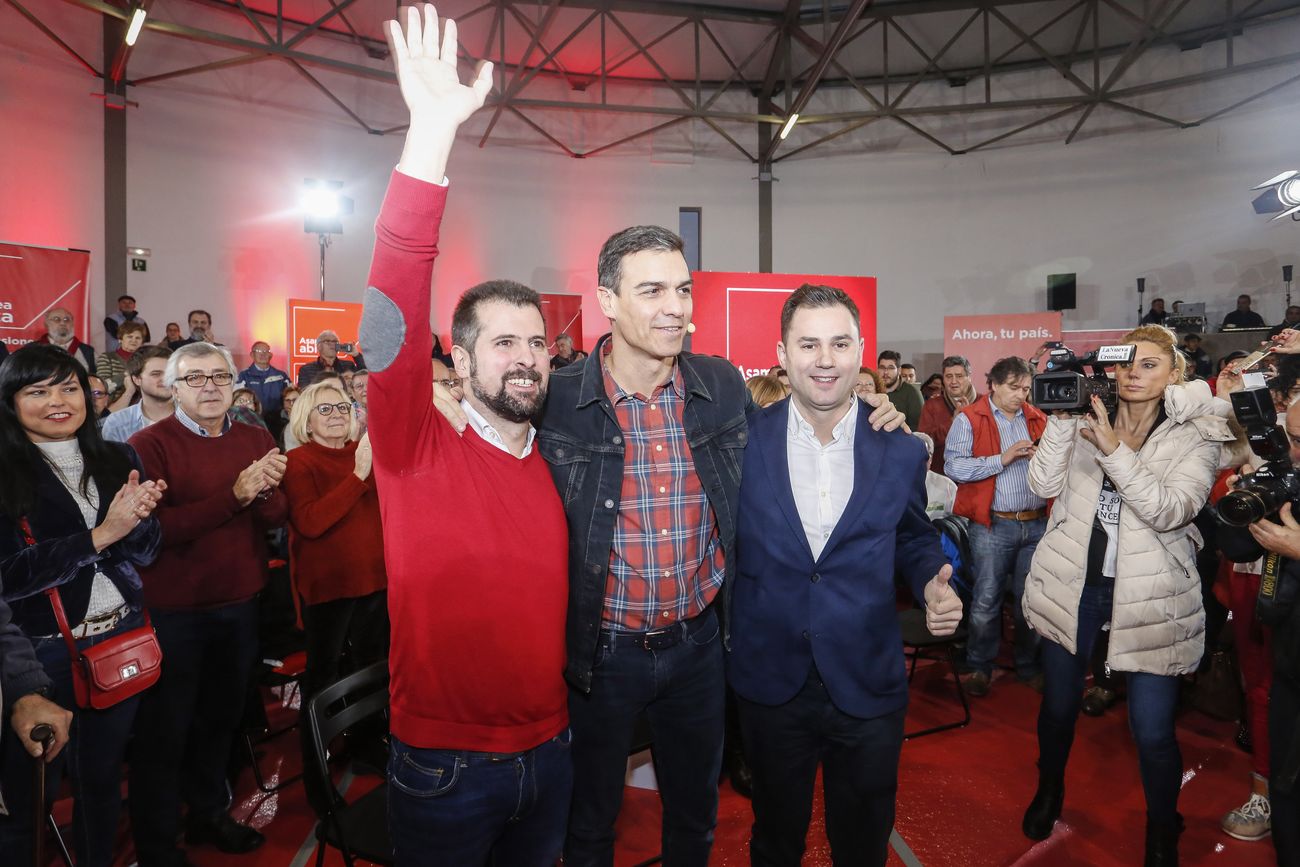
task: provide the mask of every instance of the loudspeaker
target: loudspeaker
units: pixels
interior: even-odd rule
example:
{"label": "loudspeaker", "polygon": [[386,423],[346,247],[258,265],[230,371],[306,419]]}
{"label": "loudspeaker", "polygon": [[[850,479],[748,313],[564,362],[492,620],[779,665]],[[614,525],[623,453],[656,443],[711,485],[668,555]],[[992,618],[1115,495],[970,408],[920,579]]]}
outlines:
{"label": "loudspeaker", "polygon": [[1048,309],[1053,310],[1061,310],[1076,309],[1076,274],[1065,274],[1047,275],[1047,289]]}

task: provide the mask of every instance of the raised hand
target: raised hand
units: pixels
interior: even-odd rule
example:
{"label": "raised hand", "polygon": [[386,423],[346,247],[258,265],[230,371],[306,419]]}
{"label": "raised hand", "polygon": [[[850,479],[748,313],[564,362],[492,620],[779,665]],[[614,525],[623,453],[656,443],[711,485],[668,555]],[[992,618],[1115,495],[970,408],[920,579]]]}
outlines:
{"label": "raised hand", "polygon": [[931,634],[937,636],[944,636],[952,634],[960,623],[963,607],[960,599],[949,583],[953,572],[951,565],[945,564],[936,576],[929,581],[924,590],[924,601],[926,613],[926,625]]}
{"label": "raised hand", "polygon": [[454,21],[445,19],[440,40],[436,10],[430,3],[419,7],[402,7],[396,20],[386,21],[385,30],[391,49],[400,90],[410,113],[410,124],[398,169],[404,174],[430,183],[441,183],[457,127],[483,105],[492,87],[492,62],[482,62],[470,84],[461,84],[457,70],[457,31]]}
{"label": "raised hand", "polygon": [[385,31],[391,48],[400,89],[414,123],[435,121],[456,127],[482,106],[492,87],[492,65],[489,61],[480,65],[473,80],[467,85],[460,83],[457,68],[457,28],[453,19],[444,20],[441,41],[438,30],[438,16],[432,3],[420,6],[402,7],[398,15],[406,21],[405,31],[398,20],[385,21]]}
{"label": "raised hand", "polygon": [[102,522],[92,530],[92,539],[97,551],[101,551],[130,534],[138,524],[152,513],[166,487],[165,483],[139,482],[139,471],[131,470],[127,481],[116,493]]}

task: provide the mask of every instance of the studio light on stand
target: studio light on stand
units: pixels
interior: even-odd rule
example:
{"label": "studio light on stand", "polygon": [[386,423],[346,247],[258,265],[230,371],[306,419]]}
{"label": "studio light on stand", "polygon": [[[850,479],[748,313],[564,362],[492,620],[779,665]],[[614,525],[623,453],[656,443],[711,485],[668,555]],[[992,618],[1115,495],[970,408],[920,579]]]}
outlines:
{"label": "studio light on stand", "polygon": [[301,205],[304,216],[304,232],[318,235],[320,258],[320,299],[325,300],[326,250],[330,244],[332,235],[342,234],[343,229],[341,217],[353,214],[353,201],[341,193],[343,181],[325,181],[309,178],[304,181]]}
{"label": "studio light on stand", "polygon": [[1289,264],[1282,266],[1282,273],[1285,286],[1285,301],[1287,310],[1291,307],[1291,288],[1293,272],[1293,266]]}
{"label": "studio light on stand", "polygon": [[1289,216],[1296,221],[1300,221],[1300,171],[1288,170],[1277,175],[1252,189],[1264,191],[1251,202],[1257,214],[1275,214],[1273,221]]}
{"label": "studio light on stand", "polygon": [[1138,325],[1141,326],[1144,313],[1144,306],[1145,278],[1139,276],[1136,280],[1137,290],[1139,298]]}

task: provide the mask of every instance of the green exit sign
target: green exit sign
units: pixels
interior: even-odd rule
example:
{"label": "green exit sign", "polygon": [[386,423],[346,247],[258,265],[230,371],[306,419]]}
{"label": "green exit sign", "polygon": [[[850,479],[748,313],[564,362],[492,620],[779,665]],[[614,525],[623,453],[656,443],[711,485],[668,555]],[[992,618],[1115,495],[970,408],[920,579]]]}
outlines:
{"label": "green exit sign", "polygon": [[142,258],[131,258],[131,269],[135,272],[143,272],[147,271],[147,260]]}

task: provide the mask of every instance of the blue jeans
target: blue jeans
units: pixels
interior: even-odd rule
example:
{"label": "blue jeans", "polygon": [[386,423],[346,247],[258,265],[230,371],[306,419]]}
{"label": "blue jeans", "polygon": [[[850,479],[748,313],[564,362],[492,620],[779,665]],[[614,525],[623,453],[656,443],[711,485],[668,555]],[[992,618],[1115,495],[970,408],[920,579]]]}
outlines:
{"label": "blue jeans", "polygon": [[1024,680],[1039,674],[1039,638],[1026,624],[1021,607],[1021,600],[1033,553],[1045,530],[1047,520],[1019,521],[991,516],[991,525],[987,528],[977,522],[970,522],[969,534],[975,577],[970,610],[967,647],[967,663],[970,669],[989,675],[998,653],[1001,637],[1003,599],[1009,586],[1012,593],[1015,629],[1014,658],[1017,674]]}
{"label": "blue jeans", "polygon": [[[122,803],[120,795],[125,751],[140,700],[138,695],[103,710],[79,709],[75,703],[70,660],[63,636],[32,639],[36,655],[54,684],[51,700],[74,713],[68,744],[46,768],[46,802],[53,803],[65,773],[70,778],[74,803],[72,845],[77,864],[87,867],[107,867],[112,863]],[[0,782],[11,815],[0,818],[0,859],[5,864],[30,864],[32,860],[33,760],[26,752],[6,719],[3,728],[3,772]],[[79,649],[94,646],[143,624],[143,616],[135,611],[109,632],[77,641]]]}
{"label": "blue jeans", "polygon": [[388,772],[389,784],[388,802],[390,834],[398,867],[485,867],[553,867],[561,854],[572,789],[571,733],[567,731],[530,750],[512,754],[502,754],[414,748],[392,735]]}
{"label": "blue jeans", "polygon": [[570,691],[570,718],[574,733],[574,797],[565,849],[565,867],[612,867],[616,824],[622,801],[629,747],[638,717],[644,712],[653,733],[655,770],[663,805],[662,849],[665,867],[707,867],[716,822],[725,715],[724,667],[718,619],[712,608],[686,624],[686,633],[678,644],[661,650],[648,650],[604,631],[600,635],[590,694]]}
{"label": "blue jeans", "polygon": [[[1043,640],[1044,689],[1038,722],[1040,776],[1046,780],[1062,782],[1084,690],[1085,676],[1092,649],[1102,627],[1111,619],[1113,583],[1107,581],[1101,585],[1085,585],[1078,610],[1077,647],[1073,655],[1051,640]],[[1175,733],[1175,717],[1179,694],[1179,677],[1137,672],[1127,672],[1127,699],[1130,727],[1138,750],[1140,770],[1150,820],[1170,824],[1174,822],[1183,768]]]}

